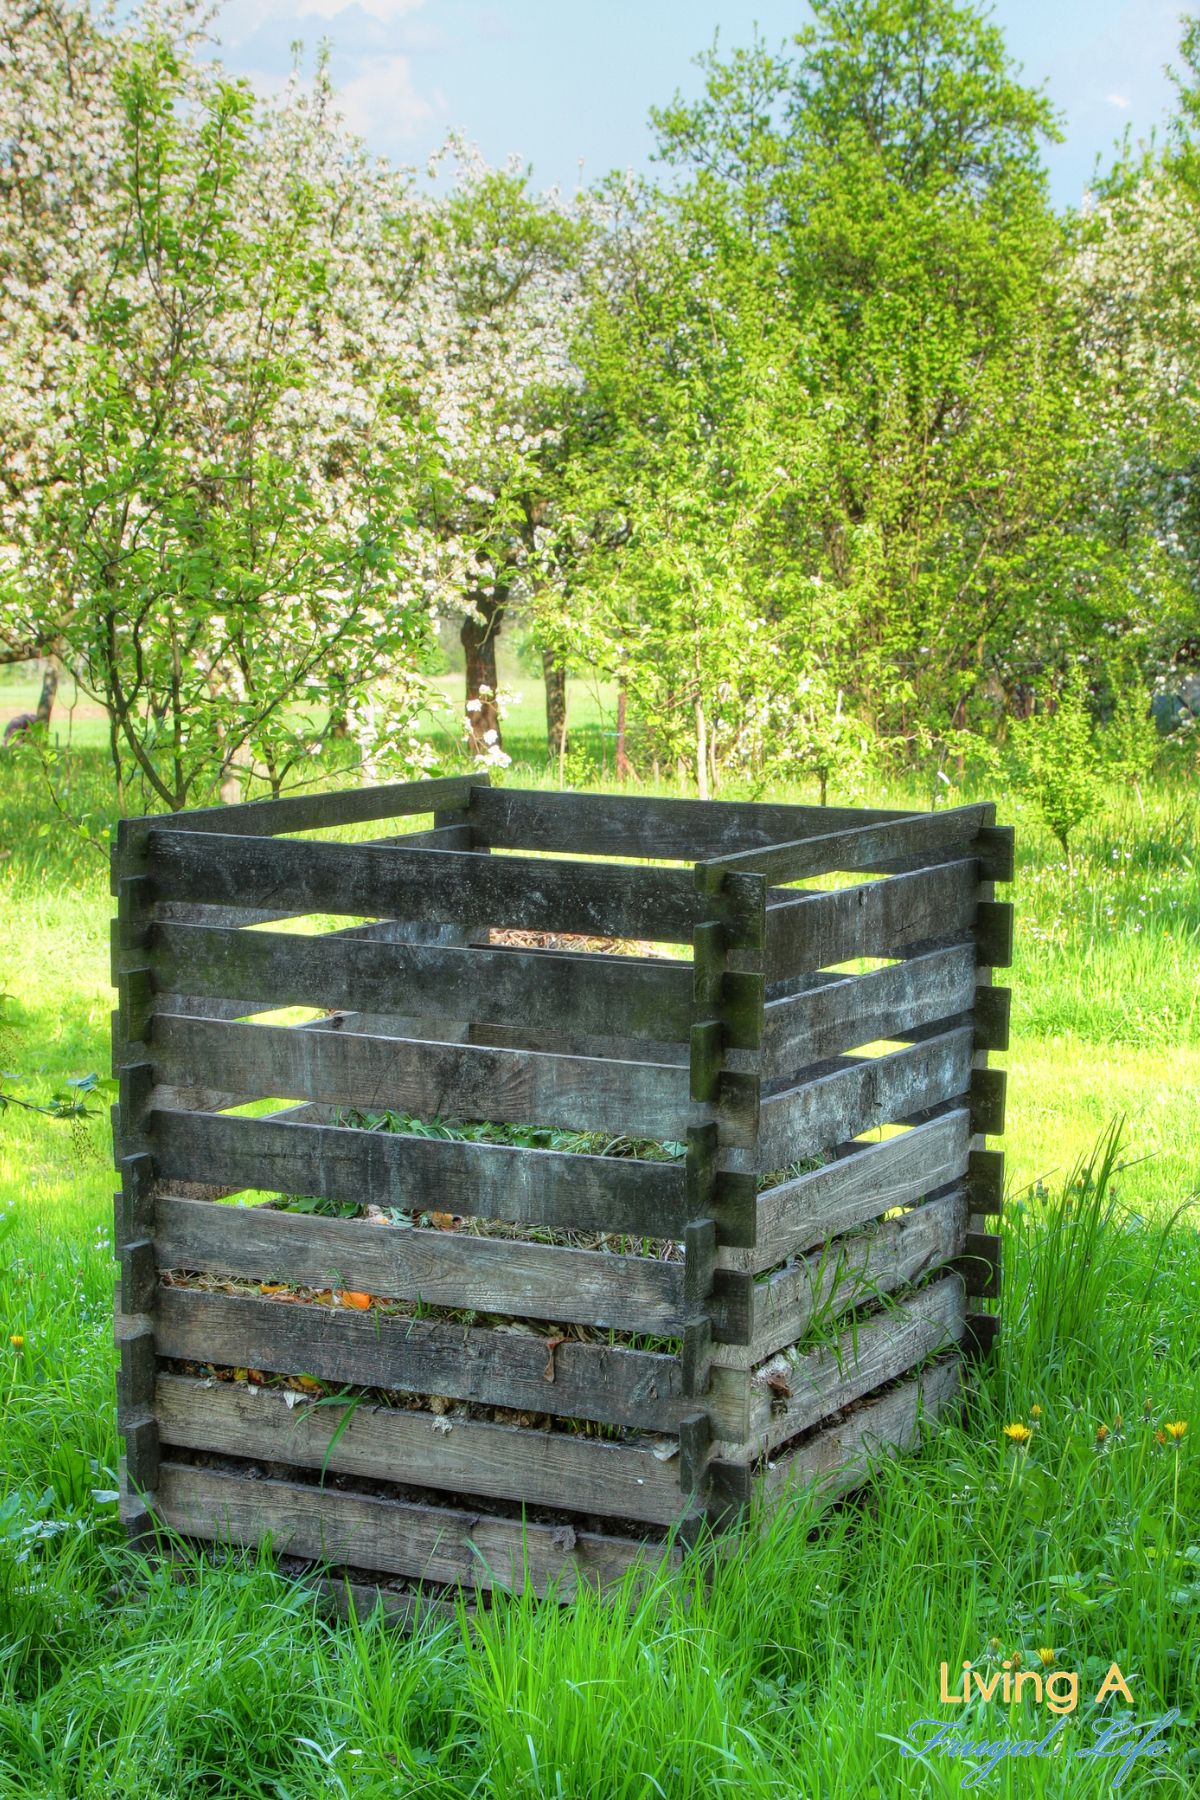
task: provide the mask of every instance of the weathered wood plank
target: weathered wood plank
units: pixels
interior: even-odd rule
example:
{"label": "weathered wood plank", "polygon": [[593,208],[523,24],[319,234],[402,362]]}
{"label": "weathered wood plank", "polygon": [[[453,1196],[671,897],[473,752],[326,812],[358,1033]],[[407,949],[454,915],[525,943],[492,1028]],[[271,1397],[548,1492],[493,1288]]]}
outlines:
{"label": "weathered wood plank", "polygon": [[960,1342],[965,1332],[965,1296],[961,1278],[951,1273],[843,1333],[835,1345],[824,1346],[791,1364],[782,1374],[790,1390],[770,1389],[756,1379],[751,1382],[751,1436],[735,1450],[721,1445],[717,1453],[728,1459],[753,1460],[818,1424],[821,1420],[891,1382],[922,1361]]}
{"label": "weathered wood plank", "polygon": [[367,1197],[385,1208],[440,1211],[530,1225],[670,1238],[680,1237],[691,1214],[684,1165],[418,1137],[273,1118],[233,1118],[212,1114],[156,1110],[152,1119],[155,1165],[161,1179],[207,1181],[232,1190],[251,1188],[358,1203]]}
{"label": "weathered wood plank", "polygon": [[869,973],[828,982],[788,997],[766,1003],[762,1050],[767,1080],[784,1076],[839,1053],[970,1012],[977,996],[974,946],[965,944],[897,963]]}
{"label": "weathered wood plank", "polygon": [[304,1372],[326,1382],[453,1398],[672,1433],[692,1403],[683,1396],[681,1360],[668,1354],[566,1341],[553,1348],[545,1337],[516,1331],[358,1314],[344,1309],[190,1289],[162,1287],[153,1323],[159,1356],[286,1373]]}
{"label": "weathered wood plank", "polygon": [[713,1354],[720,1367],[746,1370],[800,1339],[815,1319],[832,1319],[875,1296],[914,1281],[954,1259],[963,1249],[966,1231],[966,1197],[960,1187],[906,1213],[885,1220],[876,1230],[838,1241],[781,1270],[755,1287],[752,1338],[748,1345],[722,1344]]}
{"label": "weathered wood plank", "polygon": [[921,1201],[939,1189],[961,1180],[968,1168],[970,1125],[967,1109],[960,1108],[880,1142],[847,1144],[836,1160],[758,1195],[756,1244],[752,1250],[721,1249],[719,1267],[758,1273],[815,1245],[839,1237],[887,1211]]}
{"label": "weathered wood plank", "polygon": [[569,1602],[584,1586],[603,1586],[622,1579],[635,1565],[662,1555],[634,1538],[620,1538],[457,1510],[274,1480],[259,1480],[172,1463],[162,1465],[155,1512],[173,1529],[188,1536],[252,1545],[270,1538],[274,1552],[466,1587],[523,1591],[527,1586],[540,1595],[553,1588],[558,1599]]}
{"label": "weathered wood plank", "polygon": [[971,931],[975,919],[979,882],[979,863],[970,858],[829,892],[807,894],[795,900],[767,905],[766,960],[768,981],[796,973],[835,966],[858,956],[893,956],[909,945],[935,943]]}
{"label": "weathered wood plank", "polygon": [[163,1443],[171,1446],[223,1453],[371,1478],[624,1519],[669,1525],[683,1510],[676,1457],[661,1461],[649,1447],[464,1419],[441,1419],[430,1413],[359,1405],[349,1417],[338,1407],[299,1405],[290,1410],[277,1390],[163,1374],[158,1378],[156,1408]]}
{"label": "weathered wood plank", "polygon": [[717,866],[732,872],[760,873],[777,884],[835,872],[866,872],[891,859],[919,855],[940,860],[969,852],[993,809],[988,805],[971,805],[881,822],[861,821],[851,826],[815,837],[803,834],[792,841],[742,851],[717,858]]}
{"label": "weathered wood plank", "polygon": [[[688,943],[700,914],[700,901],[690,871],[511,856],[489,857],[470,852],[358,845],[196,833],[158,826],[147,832],[147,866],[157,899],[256,908],[286,903],[294,911],[395,919],[450,919],[460,926],[496,926]],[[760,885],[753,877],[729,878],[728,919],[735,938],[758,930]]]}
{"label": "weathered wood plank", "polygon": [[168,824],[173,830],[252,836],[320,829],[421,813],[466,808],[475,789],[487,785],[486,773],[296,795],[190,810],[177,815],[158,814],[120,820],[115,854],[125,859],[142,854],[148,835]]}
{"label": "weathered wood plank", "polygon": [[471,1235],[465,1232],[405,1228],[312,1216],[260,1207],[215,1206],[210,1202],[160,1196],[156,1204],[154,1251],[160,1268],[193,1270],[322,1289],[328,1287],[433,1305],[667,1336],[680,1335],[685,1324],[683,1263]]}
{"label": "weathered wood plank", "polygon": [[[346,1030],[307,1032],[286,1027],[199,1019],[156,1014],[149,1052],[159,1087],[182,1094],[217,1070],[232,1093],[410,1112],[419,1116],[529,1124],[676,1141],[709,1113],[688,1097],[688,1072],[676,1066],[553,1055],[537,1052],[362,1035]],[[723,1076],[731,1120],[740,1123],[740,1134],[729,1141],[753,1142],[755,1093],[750,1077]],[[739,1081],[746,1086],[746,1106],[737,1113],[734,1104]]]}
{"label": "weathered wood plank", "polygon": [[472,794],[467,814],[477,843],[488,846],[693,862],[872,822],[908,819],[913,814],[846,808],[678,799],[604,794],[561,793],[483,787]]}
{"label": "weathered wood plank", "polygon": [[802,1441],[795,1449],[772,1463],[756,1478],[755,1487],[770,1505],[777,1504],[789,1493],[798,1497],[802,1489],[811,1485],[825,1500],[862,1483],[881,1458],[908,1451],[920,1442],[922,1421],[934,1421],[952,1405],[960,1390],[961,1360],[956,1356],[941,1362],[849,1414],[845,1420]]}
{"label": "weathered wood plank", "polygon": [[463,1040],[471,1043],[552,1053],[682,1066],[688,1065],[688,1047],[685,1041],[668,1041],[651,1038],[629,1038],[607,1037],[548,1029],[530,1030],[518,1025],[471,1023]]}
{"label": "weathered wood plank", "polygon": [[241,1000],[246,996],[261,1006],[306,1005],[403,1016],[467,1018],[499,1025],[515,1020],[524,1028],[639,1039],[684,1039],[691,1020],[692,976],[688,963],[649,958],[632,965],[600,955],[587,957],[384,942],[331,936],[298,937],[290,934],[167,924],[152,927],[150,958],[158,990]]}
{"label": "weathered wood plank", "polygon": [[[762,1099],[757,1156],[760,1171],[771,1171],[825,1152],[881,1124],[896,1122],[940,1103],[966,1095],[972,1084],[973,1031],[967,1025],[881,1056],[855,1061],[809,1082]],[[251,1027],[217,1027],[221,1029],[256,1029]]]}

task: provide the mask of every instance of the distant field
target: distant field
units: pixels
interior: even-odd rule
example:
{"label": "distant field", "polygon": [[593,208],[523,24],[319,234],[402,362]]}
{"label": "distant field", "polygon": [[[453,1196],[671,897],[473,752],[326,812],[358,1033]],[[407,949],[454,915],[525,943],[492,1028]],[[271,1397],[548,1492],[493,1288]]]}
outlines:
{"label": "distant field", "polygon": [[[544,685],[540,674],[525,674],[509,656],[500,655],[501,692],[513,696],[502,726],[507,750],[519,764],[536,764],[546,759],[547,747]],[[616,684],[573,677],[568,679],[568,725],[577,742],[597,760],[611,765],[614,759]],[[102,707],[82,693],[71,678],[63,679],[52,715],[51,741],[81,748],[101,747],[107,743],[107,719]],[[424,733],[450,756],[459,755],[465,690],[462,673],[448,673],[430,678],[428,686],[447,710],[429,708]],[[22,664],[20,671],[0,670],[0,734],[10,717],[35,710],[41,690],[41,678]]]}

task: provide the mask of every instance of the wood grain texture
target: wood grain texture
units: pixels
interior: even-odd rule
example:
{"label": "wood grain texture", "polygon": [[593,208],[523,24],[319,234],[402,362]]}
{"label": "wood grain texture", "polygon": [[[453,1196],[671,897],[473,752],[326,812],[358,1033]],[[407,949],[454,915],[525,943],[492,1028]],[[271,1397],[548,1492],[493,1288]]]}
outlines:
{"label": "wood grain texture", "polygon": [[[149,1052],[159,1088],[185,1095],[217,1070],[233,1095],[301,1100],[373,1110],[396,1110],[427,1119],[481,1120],[609,1133],[658,1140],[681,1141],[690,1125],[705,1121],[709,1110],[689,1099],[687,1071],[677,1066],[574,1057],[519,1050],[362,1035],[348,1030],[309,1032],[288,1027],[196,1019],[156,1014]],[[745,1076],[746,1109],[725,1102],[732,1143],[752,1144],[756,1115],[757,1084]],[[739,1077],[723,1076],[723,1091],[736,1090]]]}
{"label": "wood grain texture", "polygon": [[882,1222],[874,1230],[839,1240],[778,1271],[755,1288],[752,1339],[748,1346],[721,1344],[714,1352],[714,1361],[724,1368],[746,1370],[800,1339],[814,1321],[831,1322],[853,1307],[864,1305],[875,1296],[919,1280],[952,1261],[962,1252],[966,1233],[966,1195],[961,1187]]}
{"label": "wood grain texture", "polygon": [[765,1009],[762,1050],[766,1080],[792,1075],[809,1065],[862,1045],[899,1037],[901,1033],[970,1013],[977,996],[974,946],[966,944],[912,958],[859,976],[849,976],[815,986],[792,996],[768,1002]]}
{"label": "wood grain texture", "polygon": [[867,872],[896,859],[917,856],[940,861],[972,850],[980,830],[993,810],[989,805],[970,805],[935,813],[919,814],[883,822],[865,821],[817,836],[802,835],[793,841],[777,843],[767,848],[754,848],[721,857],[718,865],[730,871],[759,873],[778,884],[835,872]]}
{"label": "wood grain texture", "polygon": [[933,1422],[954,1404],[961,1387],[961,1359],[955,1357],[935,1365],[849,1414],[845,1420],[806,1439],[768,1467],[756,1478],[755,1487],[769,1505],[777,1504],[788,1494],[799,1498],[805,1488],[814,1488],[824,1500],[848,1491],[863,1482],[881,1458],[908,1451],[920,1442],[922,1422]]}
{"label": "wood grain texture", "polygon": [[[496,926],[689,943],[701,903],[689,871],[464,852],[243,837],[157,827],[147,833],[147,868],[158,900],[394,919],[449,919],[464,927]],[[729,878],[729,920],[735,935],[756,925],[754,877]]]}
{"label": "wood grain texture", "polygon": [[164,1445],[240,1456],[459,1493],[669,1525],[682,1511],[678,1456],[662,1461],[651,1449],[562,1433],[437,1416],[430,1413],[362,1405],[353,1409],[347,1424],[341,1407],[301,1405],[289,1410],[280,1391],[204,1380],[162,1373],[157,1380],[156,1411]]}
{"label": "wood grain texture", "polygon": [[158,1199],[153,1249],[161,1268],[194,1270],[321,1289],[329,1287],[439,1306],[671,1336],[681,1334],[685,1320],[684,1269],[682,1263],[478,1236],[459,1231],[404,1228],[163,1196]]}
{"label": "wood grain texture", "polygon": [[810,893],[792,901],[775,901],[767,906],[766,971],[769,982],[806,971],[832,967],[860,956],[893,956],[908,946],[948,940],[973,930],[979,885],[979,863],[969,858],[826,893]]}
{"label": "wood grain texture", "polygon": [[519,1224],[679,1238],[691,1216],[684,1165],[418,1137],[278,1118],[236,1118],[159,1109],[152,1114],[156,1167],[162,1179],[206,1181],[232,1190],[251,1188],[356,1203],[369,1199],[383,1207],[491,1218]]}
{"label": "wood grain texture", "polygon": [[965,1330],[965,1300],[962,1281],[952,1273],[843,1333],[836,1343],[801,1358],[785,1372],[791,1393],[778,1394],[753,1381],[751,1385],[751,1435],[746,1443],[736,1448],[718,1446],[721,1457],[754,1460],[818,1424],[824,1419],[890,1383],[921,1362],[960,1343]]}
{"label": "wood grain texture", "polygon": [[320,829],[420,813],[465,808],[474,790],[488,781],[486,775],[422,779],[418,781],[291,796],[191,810],[177,815],[154,815],[120,820],[114,855],[127,860],[143,853],[148,835],[168,822],[172,829],[252,836]]}
{"label": "wood grain texture", "polygon": [[301,1484],[208,1471],[177,1463],[162,1464],[155,1511],[169,1527],[185,1535],[253,1546],[269,1539],[275,1552],[476,1589],[532,1590],[541,1596],[553,1588],[561,1601],[571,1601],[583,1586],[601,1587],[620,1580],[646,1557],[639,1539],[611,1537],[557,1527]]}
{"label": "wood grain texture", "polygon": [[568,1341],[552,1349],[545,1337],[508,1328],[471,1327],[401,1318],[381,1318],[329,1307],[171,1287],[161,1289],[153,1324],[159,1356],[282,1373],[307,1373],[322,1381],[417,1394],[428,1394],[672,1433],[685,1410],[694,1410],[684,1398],[680,1358],[671,1355]]}
{"label": "wood grain texture", "polygon": [[150,962],[159,992],[228,998],[265,1008],[296,1005],[413,1017],[471,1019],[500,1025],[515,1021],[524,1029],[636,1039],[684,1039],[690,1023],[692,981],[689,965],[664,959],[626,960],[595,955],[589,957],[384,942],[326,935],[315,937],[165,923],[152,928]]}
{"label": "wood grain texture", "polygon": [[973,1032],[968,1025],[881,1056],[855,1061],[809,1082],[762,1099],[757,1157],[759,1170],[770,1171],[823,1153],[882,1124],[897,1122],[938,1104],[966,1095],[972,1086]]}
{"label": "wood grain texture", "polygon": [[822,835],[839,828],[912,817],[904,813],[845,808],[696,800],[620,795],[523,791],[505,787],[477,789],[472,795],[467,814],[476,842],[486,846],[696,862],[802,837]]}
{"label": "wood grain texture", "polygon": [[759,1272],[814,1245],[842,1235],[889,1210],[915,1204],[941,1188],[961,1180],[968,1166],[970,1123],[965,1107],[876,1143],[844,1145],[838,1159],[758,1195],[756,1243],[752,1250],[722,1249],[718,1254],[719,1267]]}

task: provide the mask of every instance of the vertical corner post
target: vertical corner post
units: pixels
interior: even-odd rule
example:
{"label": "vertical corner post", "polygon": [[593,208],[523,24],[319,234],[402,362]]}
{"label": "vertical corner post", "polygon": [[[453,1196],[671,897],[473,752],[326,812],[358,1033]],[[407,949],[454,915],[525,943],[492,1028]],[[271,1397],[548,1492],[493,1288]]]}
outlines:
{"label": "vertical corner post", "polygon": [[120,1271],[116,1295],[115,1334],[119,1357],[117,1384],[117,1428],[125,1446],[120,1475],[120,1513],[130,1538],[148,1547],[154,1543],[153,1505],[159,1466],[158,1428],[155,1413],[156,1352],[152,1317],[158,1283],[154,1236],[154,1179],[148,1132],[153,1073],[147,1048],[152,1034],[154,983],[152,964],[152,887],[142,850],[122,821],[112,859],[112,887],[118,904],[112,932],[112,972],[119,1003],[113,1018],[113,1070],[118,1083],[118,1102],[113,1111],[114,1157],[121,1184],[114,1205],[114,1252]]}
{"label": "vertical corner post", "polygon": [[711,1459],[716,1434],[709,1408],[715,1344],[749,1341],[752,1309],[751,1275],[717,1269],[717,1247],[753,1248],[756,1232],[756,1179],[753,1171],[761,1088],[760,1061],[765,995],[763,966],[767,883],[761,875],[732,874],[713,864],[699,863],[694,870],[700,911],[693,935],[693,1000],[689,1068],[691,1100],[706,1116],[687,1130],[687,1174],[690,1220],[685,1233],[685,1325],[683,1355],[683,1394],[696,1405],[681,1429],[680,1477],[693,1537],[699,1520],[724,1525],[742,1509],[729,1499],[733,1493],[749,1495],[749,1474]]}
{"label": "vertical corner post", "polygon": [[[1013,829],[994,825],[994,809],[977,836],[981,876],[974,930],[977,972],[973,1015],[974,1045],[970,1100],[971,1135],[967,1181],[968,1209],[967,1233],[960,1265],[968,1295],[976,1304],[967,1317],[966,1346],[977,1356],[989,1355],[999,1333],[999,1313],[994,1309],[1001,1295],[1001,1239],[995,1226],[1003,1208],[1004,1154],[986,1141],[1004,1133],[1006,1075],[1002,1070],[989,1068],[989,1053],[1008,1049],[1011,990],[994,984],[994,970],[1011,965],[1013,950],[1013,908],[1011,902],[996,900],[996,884],[1012,882],[1015,867]],[[979,1302],[990,1302],[994,1310],[984,1311]]]}

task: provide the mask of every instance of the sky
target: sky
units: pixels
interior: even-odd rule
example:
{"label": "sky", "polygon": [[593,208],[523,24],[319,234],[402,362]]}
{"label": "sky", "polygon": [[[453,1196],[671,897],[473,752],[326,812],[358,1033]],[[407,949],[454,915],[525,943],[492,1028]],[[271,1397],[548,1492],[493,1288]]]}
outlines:
{"label": "sky", "polygon": [[[648,112],[678,92],[696,93],[702,80],[691,59],[718,35],[725,49],[750,41],[756,22],[769,45],[785,40],[808,16],[799,0],[502,0],[224,0],[214,26],[225,66],[269,92],[282,84],[292,64],[292,45],[302,40],[309,59],[323,39],[332,45],[332,72],[349,122],[381,155],[422,168],[450,129],[462,130],[494,164],[514,155],[532,165],[535,185],[570,190],[615,168],[650,171],[654,140]],[[1123,128],[1146,137],[1169,109],[1172,88],[1165,69],[1177,51],[1181,6],[1172,0],[999,0],[992,11],[1030,85],[1043,86],[1062,115],[1065,142],[1046,149],[1052,192],[1059,205],[1077,205],[1099,156],[1106,161]]]}

